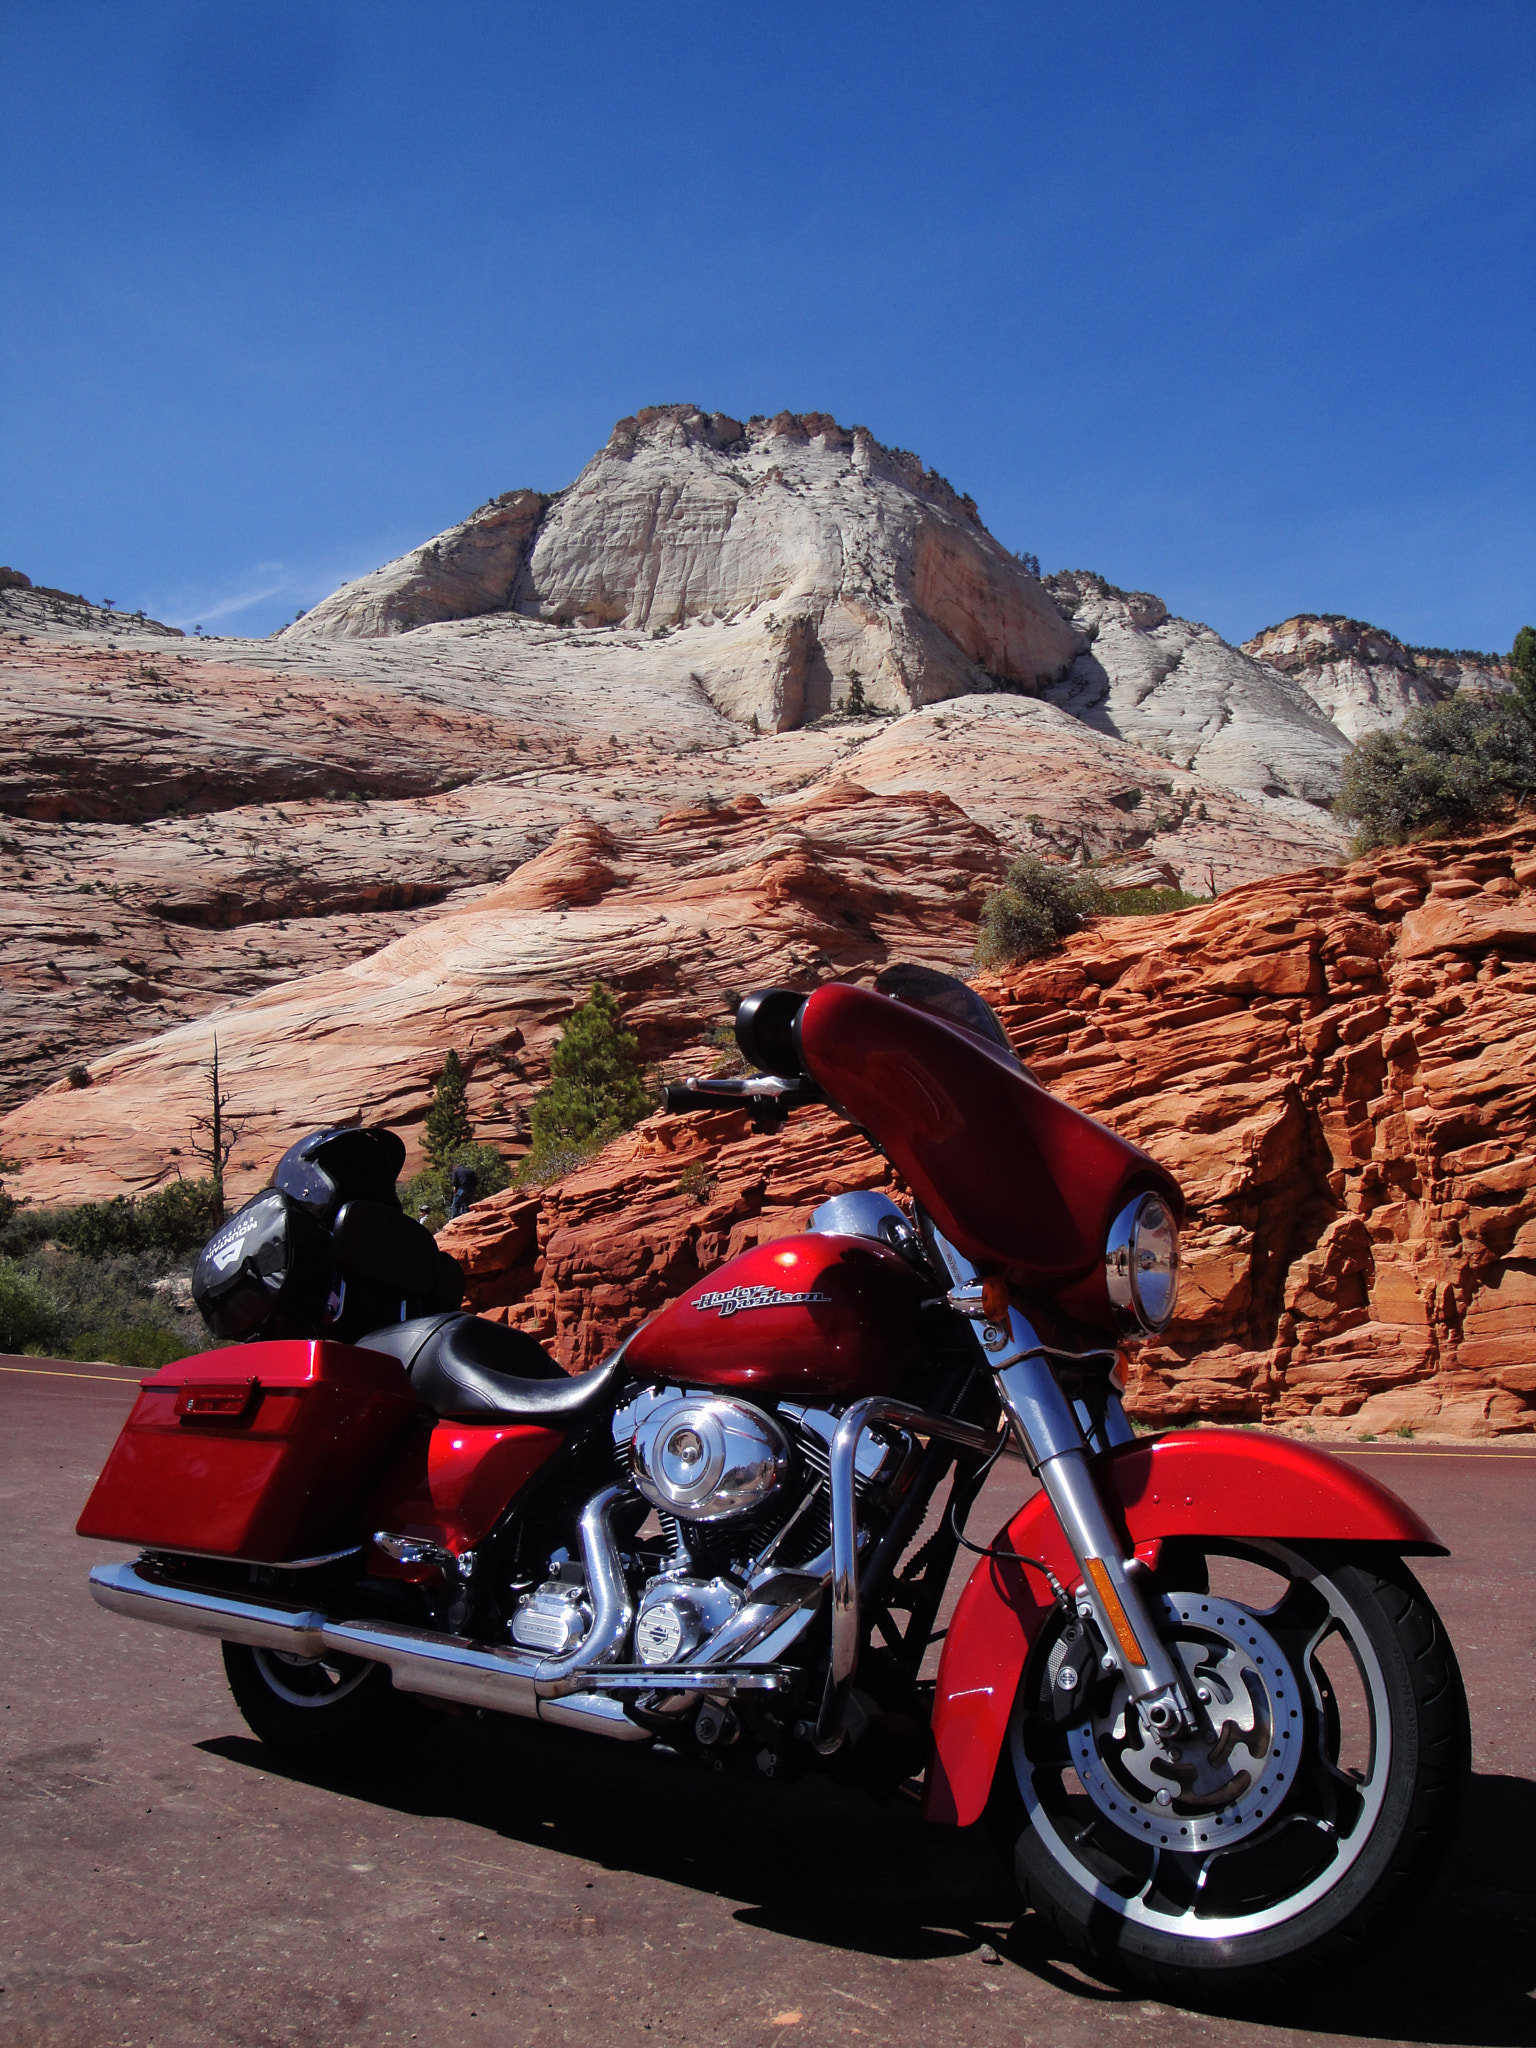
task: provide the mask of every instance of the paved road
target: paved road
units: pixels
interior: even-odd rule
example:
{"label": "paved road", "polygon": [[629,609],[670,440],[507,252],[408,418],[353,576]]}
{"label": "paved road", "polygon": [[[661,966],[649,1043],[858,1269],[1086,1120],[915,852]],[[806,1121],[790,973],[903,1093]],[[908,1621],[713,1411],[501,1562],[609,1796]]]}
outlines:
{"label": "paved road", "polygon": [[71,1526],[132,1396],[132,1374],[0,1359],[0,2041],[203,2048],[210,2043],[459,2044],[845,2042],[1191,2048],[1218,2035],[1242,2048],[1327,2041],[1406,2041],[1497,2048],[1536,2041],[1536,1718],[1536,1457],[1511,1450],[1353,1452],[1430,1517],[1456,1551],[1422,1569],[1462,1654],[1476,1725],[1476,1788],[1455,1863],[1424,1916],[1358,1974],[1255,2022],[1219,2021],[1115,1993],[1067,1963],[1017,1909],[981,1837],[921,1827],[911,1806],[833,1790],[726,1781],[560,1730],[452,1720],[392,1779],[347,1786],[288,1775],[247,1735],[224,1688],[216,1645],[108,1617],[87,1600],[85,1571],[110,1548],[74,1539]]}

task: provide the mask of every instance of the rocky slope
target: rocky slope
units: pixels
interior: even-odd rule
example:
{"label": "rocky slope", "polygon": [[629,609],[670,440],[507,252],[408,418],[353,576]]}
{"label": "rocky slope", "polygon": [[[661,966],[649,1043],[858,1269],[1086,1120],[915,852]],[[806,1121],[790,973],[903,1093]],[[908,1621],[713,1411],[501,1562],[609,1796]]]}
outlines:
{"label": "rocky slope", "polygon": [[[980,699],[894,721],[867,720],[685,759],[694,794],[668,809],[658,799],[675,781],[677,762],[613,770],[605,805],[577,775],[529,773],[530,786],[461,786],[413,803],[268,805],[221,818],[222,839],[197,819],[163,822],[169,845],[128,835],[134,866],[108,827],[51,826],[56,898],[88,884],[96,945],[44,926],[39,961],[18,918],[0,975],[0,1005],[22,1030],[68,1007],[77,1049],[89,1018],[139,1020],[138,1041],[81,1062],[42,1039],[32,1069],[57,1076],[0,1117],[0,1153],[20,1163],[10,1188],[34,1201],[90,1198],[152,1186],[179,1169],[217,1031],[223,1071],[245,1131],[231,1185],[254,1188],[285,1144],[319,1122],[362,1114],[414,1133],[449,1045],[469,1061],[471,1110],[485,1139],[517,1153],[558,1025],[597,977],[618,990],[648,1059],[662,1059],[726,1018],[732,993],[765,982],[867,972],[898,956],[963,970],[973,948],[981,899],[1020,843],[1121,856],[1125,880],[1171,880],[1163,845],[1226,879],[1232,854],[1251,836],[1239,801],[1191,782],[1171,795],[1153,780],[1160,763],[1098,739],[1047,707],[1020,704],[1002,721]],[[398,902],[347,918],[319,913],[324,893],[347,887],[349,848],[373,857],[382,838]],[[260,992],[148,1037],[142,1025],[171,1019],[194,983],[245,971]],[[793,748],[782,789],[759,794],[751,757]],[[1152,790],[1146,806],[1125,811],[1127,761]],[[976,814],[986,808],[1015,827],[1007,839]],[[947,784],[970,790],[969,812],[942,792]],[[353,956],[330,937],[355,932]]]}
{"label": "rocky slope", "polygon": [[284,635],[294,640],[398,634],[426,622],[508,610],[557,625],[666,638],[682,627],[714,626],[655,653],[651,665],[686,691],[690,682],[730,717],[776,731],[800,725],[849,693],[856,675],[870,703],[898,710],[1002,683],[1032,689],[1066,669],[1082,642],[1025,567],[984,530],[975,507],[914,457],[818,414],[737,421],[690,406],[660,406],[624,420],[572,485],[549,500],[527,490],[507,494],[448,532],[325,600]]}
{"label": "rocky slope", "polygon": [[1339,617],[1297,615],[1243,643],[1243,652],[1289,678],[1351,742],[1371,730],[1398,726],[1413,709],[1444,700],[1461,688],[1505,691],[1513,686],[1507,659],[1474,652],[1410,647],[1375,626]]}
{"label": "rocky slope", "polygon": [[[835,719],[787,733],[752,736],[691,689],[679,699],[644,637],[556,628],[504,613],[373,639],[165,642],[122,627],[88,633],[51,619],[0,635],[0,1016],[7,1036],[0,1109],[105,1053],[252,995],[366,956],[514,871],[578,817],[633,838],[676,805],[747,792],[774,806],[853,778],[875,794],[948,793],[1009,852],[1024,846],[1127,860],[1199,892],[1329,853],[1338,837],[1314,812],[1289,820],[1086,727],[1039,700],[1002,694],[957,699],[907,716]],[[160,1122],[152,1131],[167,1170],[185,1132]],[[109,1192],[120,1164],[104,1156],[94,1169]]]}
{"label": "rocky slope", "polygon": [[1302,806],[1325,807],[1337,793],[1349,741],[1298,682],[1249,652],[1233,648],[1208,627],[1169,616],[1162,601],[1149,593],[1120,591],[1087,571],[1052,575],[1046,583],[1063,611],[1091,640],[1065,677],[1046,691],[1051,701],[1099,731],[1124,739],[1254,800],[1268,800],[1295,817]]}
{"label": "rocky slope", "polygon": [[181,630],[147,617],[142,611],[124,614],[106,605],[95,605],[81,595],[46,586],[36,586],[28,575],[11,567],[0,567],[0,622],[19,630],[61,627],[75,631],[111,632],[119,628],[163,639],[185,638]]}
{"label": "rocky slope", "polygon": [[[1190,1203],[1181,1312],[1164,1340],[1141,1350],[1129,1394],[1133,1414],[1160,1423],[1188,1417],[1301,1424],[1325,1434],[1425,1430],[1475,1436],[1536,1430],[1536,1157],[1536,827],[1529,824],[1472,840],[1379,853],[1344,870],[1314,869],[1241,887],[1210,908],[1160,920],[1104,920],[1047,959],[981,985],[1041,1081],[1145,1146],[1179,1177]],[[815,1201],[844,1188],[891,1184],[887,1163],[827,1111],[810,1112],[773,1138],[753,1135],[740,1112],[648,1121],[580,1173],[535,1198],[513,1192],[479,1205],[441,1239],[467,1265],[474,1304],[539,1335],[570,1366],[588,1365],[638,1320],[734,1250],[801,1227]]]}

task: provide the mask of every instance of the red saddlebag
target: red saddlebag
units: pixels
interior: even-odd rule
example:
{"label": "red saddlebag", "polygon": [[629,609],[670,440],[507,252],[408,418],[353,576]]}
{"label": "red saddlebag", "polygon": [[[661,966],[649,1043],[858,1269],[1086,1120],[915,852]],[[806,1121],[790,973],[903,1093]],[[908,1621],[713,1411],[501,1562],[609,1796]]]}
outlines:
{"label": "red saddlebag", "polygon": [[232,1347],[175,1362],[146,1381],[77,1525],[78,1533],[162,1550],[272,1563],[294,1561],[362,1540],[368,1532],[351,1526],[359,1504],[420,1408],[401,1363],[387,1356],[335,1342],[299,1340]]}

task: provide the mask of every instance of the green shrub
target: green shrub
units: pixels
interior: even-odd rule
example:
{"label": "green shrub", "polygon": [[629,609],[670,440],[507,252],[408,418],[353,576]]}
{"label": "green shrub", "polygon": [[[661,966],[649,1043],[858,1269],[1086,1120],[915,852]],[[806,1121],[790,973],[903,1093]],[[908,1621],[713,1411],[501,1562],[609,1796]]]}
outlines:
{"label": "green shrub", "polygon": [[177,1307],[167,1283],[185,1278],[186,1269],[162,1250],[92,1259],[53,1245],[16,1259],[0,1259],[0,1326],[1,1349],[43,1350],[79,1359],[106,1359],[141,1369],[154,1369],[170,1360],[213,1347],[194,1309]]}
{"label": "green shrub", "polygon": [[219,1222],[218,1193],[212,1177],[193,1181],[177,1180],[141,1199],[118,1197],[106,1202],[81,1204],[55,1209],[24,1209],[13,1205],[9,1213],[0,1215],[0,1255],[20,1255],[47,1241],[60,1244],[90,1260],[157,1251],[177,1256],[200,1250]]}
{"label": "green shrub", "polygon": [[1044,955],[1094,917],[1112,908],[1112,899],[1097,876],[1088,871],[1052,864],[1030,854],[1015,860],[1007,870],[1002,886],[988,894],[982,906],[975,963],[982,968],[1004,967]]}
{"label": "green shrub", "polygon": [[115,1363],[145,1372],[152,1372],[206,1347],[200,1342],[190,1343],[158,1325],[142,1324],[85,1332],[71,1340],[66,1356],[75,1361],[102,1361]]}
{"label": "green shrub", "polygon": [[535,1143],[520,1162],[514,1176],[514,1184],[520,1188],[540,1186],[574,1172],[602,1151],[615,1132],[595,1134],[582,1141],[564,1141],[556,1139]]}
{"label": "green shrub", "polygon": [[519,1170],[518,1184],[555,1177],[548,1169],[551,1161],[576,1151],[576,1164],[649,1112],[653,1102],[640,1072],[637,1037],[622,1028],[616,999],[600,982],[593,982],[588,1001],[573,1014],[551,1057],[551,1085],[535,1099],[531,1111],[532,1148]]}
{"label": "green shrub", "polygon": [[0,1258],[0,1352],[13,1353],[48,1350],[57,1340],[63,1321],[61,1305],[49,1292],[36,1275],[10,1258]]}
{"label": "green shrub", "polygon": [[1178,888],[1149,886],[1118,891],[1110,894],[1101,914],[1111,916],[1144,916],[1168,914],[1208,903],[1211,899],[1186,892]]}
{"label": "green shrub", "polygon": [[1403,842],[1417,836],[1475,826],[1536,795],[1536,729],[1516,699],[1462,691],[1445,702],[1415,709],[1399,730],[1371,733],[1359,742],[1346,763],[1341,791],[1334,807],[1339,816],[1357,823],[1358,849]]}
{"label": "green shrub", "polygon": [[424,1207],[428,1213],[428,1226],[436,1231],[445,1219],[451,1198],[449,1175],[453,1167],[469,1166],[475,1174],[475,1201],[498,1192],[511,1184],[513,1175],[504,1158],[494,1147],[484,1144],[465,1144],[444,1165],[426,1167],[398,1190],[399,1198],[406,1213],[414,1219]]}

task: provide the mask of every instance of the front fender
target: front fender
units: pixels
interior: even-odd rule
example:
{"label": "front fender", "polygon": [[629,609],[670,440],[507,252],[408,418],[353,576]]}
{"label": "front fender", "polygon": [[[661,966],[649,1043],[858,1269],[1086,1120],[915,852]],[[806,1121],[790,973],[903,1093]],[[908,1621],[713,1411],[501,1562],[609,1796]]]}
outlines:
{"label": "front fender", "polygon": [[[1122,1526],[1128,1549],[1146,1550],[1163,1538],[1188,1537],[1383,1544],[1402,1554],[1445,1554],[1445,1548],[1419,1516],[1385,1486],[1342,1461],[1301,1442],[1235,1430],[1172,1433],[1120,1446],[1093,1461],[1106,1505]],[[950,1622],[938,1674],[933,1716],[933,1753],[925,1783],[924,1818],[968,1826],[984,1809],[1028,1652],[1054,1604],[1041,1572],[1000,1558],[982,1558],[966,1584]],[[996,1539],[996,1546],[1043,1562],[1070,1588],[1081,1575],[1043,1490],[1034,1494]]]}

